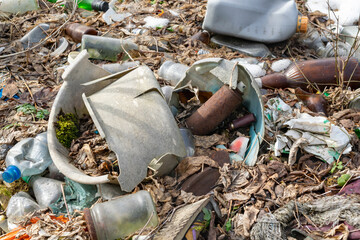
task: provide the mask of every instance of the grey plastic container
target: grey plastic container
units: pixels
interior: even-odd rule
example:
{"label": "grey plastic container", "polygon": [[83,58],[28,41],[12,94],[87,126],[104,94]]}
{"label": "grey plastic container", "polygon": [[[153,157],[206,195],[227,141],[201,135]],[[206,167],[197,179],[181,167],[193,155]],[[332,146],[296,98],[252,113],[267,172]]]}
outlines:
{"label": "grey plastic container", "polygon": [[203,24],[203,29],[207,30],[214,33],[236,37],[254,41],[269,43],[283,41],[291,37],[296,31],[298,20],[298,11],[294,0],[208,0],[206,15]]}

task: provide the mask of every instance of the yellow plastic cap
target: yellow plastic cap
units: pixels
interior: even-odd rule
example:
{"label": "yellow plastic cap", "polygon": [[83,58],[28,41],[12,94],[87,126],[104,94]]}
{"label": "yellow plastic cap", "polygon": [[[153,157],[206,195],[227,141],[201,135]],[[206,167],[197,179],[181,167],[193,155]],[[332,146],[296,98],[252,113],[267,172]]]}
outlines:
{"label": "yellow plastic cap", "polygon": [[308,17],[304,16],[298,16],[298,20],[297,25],[296,32],[301,33],[305,33],[307,32],[308,24]]}

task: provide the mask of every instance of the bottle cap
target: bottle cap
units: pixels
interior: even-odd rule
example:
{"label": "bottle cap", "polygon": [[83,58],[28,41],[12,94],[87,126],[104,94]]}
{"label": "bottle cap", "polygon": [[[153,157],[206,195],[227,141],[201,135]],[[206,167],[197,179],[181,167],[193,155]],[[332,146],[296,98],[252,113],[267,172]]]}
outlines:
{"label": "bottle cap", "polygon": [[298,18],[296,32],[301,33],[305,33],[307,32],[308,24],[308,17],[304,16],[298,16]]}
{"label": "bottle cap", "polygon": [[3,172],[2,176],[3,180],[8,183],[11,183],[17,180],[21,177],[21,172],[19,168],[14,165],[11,165],[6,168],[7,169]]}
{"label": "bottle cap", "polygon": [[92,9],[95,11],[101,11],[106,12],[109,8],[109,3],[101,0],[94,0],[91,5]]}

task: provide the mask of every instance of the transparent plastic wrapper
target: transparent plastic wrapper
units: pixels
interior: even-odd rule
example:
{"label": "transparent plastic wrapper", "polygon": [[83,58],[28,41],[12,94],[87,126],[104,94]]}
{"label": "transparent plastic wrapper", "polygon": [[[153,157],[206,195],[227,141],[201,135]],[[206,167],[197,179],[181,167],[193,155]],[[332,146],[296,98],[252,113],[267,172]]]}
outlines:
{"label": "transparent plastic wrapper", "polygon": [[90,234],[92,240],[96,239],[99,240],[116,239],[123,238],[133,233],[142,228],[146,225],[146,227],[156,227],[159,221],[151,195],[146,191],[143,190],[136,193],[128,195],[106,202],[96,204],[90,209],[84,209],[85,218]]}
{"label": "transparent plastic wrapper", "polygon": [[6,157],[5,162],[7,167],[2,176],[5,182],[10,183],[18,179],[22,176],[30,176],[39,174],[45,171],[45,170],[52,162],[49,152],[47,144],[47,133],[45,132],[40,134],[34,138],[28,138],[24,139],[11,148],[8,153]]}
{"label": "transparent plastic wrapper", "polygon": [[23,216],[27,214],[35,211],[40,210],[40,206],[34,201],[28,193],[24,192],[19,192],[14,195],[11,198],[7,207],[6,211],[6,215],[8,219],[8,224],[9,230],[11,230],[17,227],[18,227],[15,223],[21,220]]}
{"label": "transparent plastic wrapper", "polygon": [[58,200],[62,194],[61,185],[64,183],[62,182],[54,179],[46,178],[38,176],[34,176],[23,179],[32,187],[37,202],[41,208],[46,208],[50,206],[50,205]]}

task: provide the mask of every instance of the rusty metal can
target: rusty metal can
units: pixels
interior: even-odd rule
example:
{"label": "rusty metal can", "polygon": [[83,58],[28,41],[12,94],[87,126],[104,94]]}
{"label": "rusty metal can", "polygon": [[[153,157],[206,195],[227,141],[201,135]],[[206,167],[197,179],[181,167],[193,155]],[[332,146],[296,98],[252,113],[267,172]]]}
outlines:
{"label": "rusty metal can", "polygon": [[242,100],[242,95],[240,91],[236,89],[235,90],[231,89],[228,85],[224,85],[209,99],[186,120],[186,123],[191,132],[196,135],[205,135],[210,133],[224,120],[241,104]]}
{"label": "rusty metal can", "polygon": [[77,23],[71,23],[67,25],[65,30],[67,35],[69,35],[75,42],[80,43],[84,34],[93,35],[98,35],[98,31],[95,29],[91,27]]}

